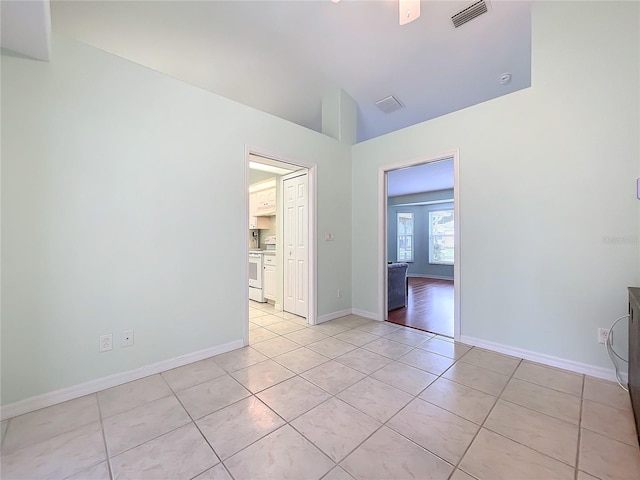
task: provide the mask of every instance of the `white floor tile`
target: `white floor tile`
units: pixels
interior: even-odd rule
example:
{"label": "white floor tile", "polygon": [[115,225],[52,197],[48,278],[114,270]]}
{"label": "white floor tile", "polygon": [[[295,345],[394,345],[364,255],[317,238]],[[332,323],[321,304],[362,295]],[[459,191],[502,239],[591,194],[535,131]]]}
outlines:
{"label": "white floor tile", "polygon": [[228,459],[225,463],[235,480],[253,480],[257,478],[284,479],[300,479],[311,480],[320,479],[336,465],[316,447],[287,424],[277,430]]}
{"label": "white floor tile", "polygon": [[380,369],[392,361],[389,358],[362,348],[358,348],[338,357],[335,358],[336,361],[352,368],[366,374],[370,374]]}
{"label": "white floor tile", "polygon": [[233,377],[253,393],[256,393],[272,386],[294,376],[295,374],[273,360],[267,360],[260,363],[232,373]]}
{"label": "white floor tile", "polygon": [[420,399],[415,399],[404,408],[388,422],[387,426],[408,438],[424,448],[437,455],[453,465],[457,464],[479,430],[480,426]]}
{"label": "white floor tile", "polygon": [[103,420],[103,427],[110,455],[114,456],[188,423],[191,420],[182,406],[174,396],[169,396],[151,402]]}
{"label": "white floor tile", "polygon": [[253,396],[247,398],[200,419],[196,423],[211,445],[218,456],[224,460],[254,442],[285,424],[284,420],[262,402]]}
{"label": "white floor tile", "polygon": [[329,398],[329,394],[319,387],[308,381],[298,376],[296,376],[260,392],[256,396],[279,415],[287,421],[291,421],[298,416],[309,410]]}
{"label": "white floor tile", "polygon": [[223,376],[226,372],[216,363],[214,357],[196,362],[174,369],[162,373],[162,377],[174,391],[178,391]]}
{"label": "white floor tile", "polygon": [[178,392],[177,395],[191,417],[196,419],[227,406],[249,396],[251,393],[227,373],[223,376],[215,379],[189,388]]}
{"label": "white floor tile", "polygon": [[398,479],[408,478],[426,480],[440,480],[448,478],[453,470],[453,466],[388,428],[382,427],[351,454],[341,463],[341,467],[356,479],[363,480]]}
{"label": "white floor tile", "polygon": [[350,386],[365,377],[365,374],[337,362],[333,361],[329,361],[319,366],[305,372],[300,375],[331,394],[336,394]]}
{"label": "white floor tile", "polygon": [[99,421],[24,447],[11,452],[3,452],[1,462],[3,480],[19,480],[47,478],[65,478],[85,470],[90,467],[106,460],[105,448]]}
{"label": "white floor tile", "polygon": [[170,480],[181,478],[191,478],[218,463],[219,460],[192,422],[184,426],[165,434],[115,457],[111,461],[115,478],[125,478],[138,479],[147,478],[157,480],[165,479]]}
{"label": "white floor tile", "polygon": [[100,419],[96,395],[88,395],[83,397],[32,412],[27,414],[12,418],[6,432],[3,447],[3,452],[10,452],[51,438],[55,436],[94,422]]}
{"label": "white floor tile", "polygon": [[414,398],[407,393],[372,378],[368,377],[337,394],[338,398],[348,403],[359,410],[372,417],[380,422],[385,422],[394,415],[410,401]]}
{"label": "white floor tile", "polygon": [[336,462],[340,461],[381,426],[379,422],[368,416],[344,402],[334,397],[309,411],[292,422],[293,427],[314,443],[318,447]]}

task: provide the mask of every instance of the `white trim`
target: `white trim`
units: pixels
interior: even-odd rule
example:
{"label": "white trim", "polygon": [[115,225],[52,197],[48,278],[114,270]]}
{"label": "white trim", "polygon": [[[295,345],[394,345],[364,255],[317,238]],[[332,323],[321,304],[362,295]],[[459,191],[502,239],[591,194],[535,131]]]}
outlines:
{"label": "white trim", "polygon": [[309,224],[308,253],[308,261],[309,265],[308,278],[308,315],[307,319],[309,324],[313,325],[317,323],[317,232],[317,165],[314,164],[307,167],[308,189],[309,196],[308,201],[308,220]]}
{"label": "white trim", "polygon": [[352,310],[352,314],[378,321],[384,321],[384,318],[381,318],[381,315],[377,313],[369,312],[364,310],[353,308]]}
{"label": "white trim", "polygon": [[243,347],[243,340],[236,340],[225,344],[201,350],[140,367],[136,369],[123,372],[92,380],[76,385],[32,397],[0,407],[0,418],[3,420],[27,413],[90,394],[182,366]]}
{"label": "white trim", "polygon": [[375,319],[386,320],[388,317],[388,293],[386,288],[388,271],[386,266],[388,259],[388,217],[387,213],[388,193],[388,181],[385,168],[381,167],[378,173],[378,226],[379,224],[378,253],[377,260],[379,263],[378,288],[379,305],[378,306],[379,313]]}
{"label": "white trim", "polygon": [[[245,225],[243,237],[244,237],[243,244],[247,249],[249,245],[249,220],[250,210],[248,188],[249,188],[250,154],[249,149],[245,146],[245,167],[243,172],[244,178],[244,186],[245,186],[243,198],[243,216]],[[247,290],[249,283],[249,263],[247,259],[245,263],[245,269],[241,269],[242,273],[242,283],[245,294],[242,301],[243,311],[246,315],[246,321],[243,321],[242,326],[242,330],[243,346],[249,346],[249,298]]]}
{"label": "white trim", "polygon": [[455,259],[454,268],[454,340],[459,341],[461,329],[461,271],[460,266],[461,262],[460,227],[459,162],[459,150],[455,149],[437,156],[425,158],[419,158],[382,166],[378,170],[378,255],[377,259],[378,265],[378,294],[379,300],[378,304],[379,314],[377,318],[388,319],[387,305],[388,303],[386,286],[387,282],[387,219],[387,172],[399,169],[452,158],[454,163],[454,220],[455,238],[454,255]]}
{"label": "white trim", "polygon": [[407,276],[411,278],[425,278],[441,280],[446,280],[453,281],[454,279],[455,278],[445,276],[441,276],[428,274],[408,273]]}
{"label": "white trim", "polygon": [[454,267],[454,340],[459,340],[461,335],[461,252],[461,246],[460,221],[461,215],[459,169],[459,150],[456,149],[453,153],[454,165],[454,256],[455,260]]}
{"label": "white trim", "polygon": [[538,363],[550,366],[615,382],[616,380],[614,369],[609,369],[549,355],[536,352],[472,337],[465,336],[461,336],[460,341],[466,344],[482,348],[504,354],[521,358]]}
{"label": "white trim", "polygon": [[333,312],[328,314],[322,315],[317,318],[317,322],[318,324],[333,320],[342,317],[349,315],[353,312],[352,311],[351,309],[344,309],[344,310]]}

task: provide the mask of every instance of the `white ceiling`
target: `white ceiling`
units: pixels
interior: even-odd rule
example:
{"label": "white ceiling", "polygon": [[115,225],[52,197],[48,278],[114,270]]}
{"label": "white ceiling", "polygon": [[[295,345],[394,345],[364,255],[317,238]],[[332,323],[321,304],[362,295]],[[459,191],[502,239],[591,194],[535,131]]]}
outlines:
{"label": "white ceiling", "polygon": [[[321,98],[339,86],[358,103],[358,142],[381,135],[530,86],[530,1],[490,0],[489,12],[457,29],[452,26],[450,16],[475,1],[422,1],[420,18],[406,26],[399,26],[397,0],[332,2],[328,0],[306,1],[74,1],[51,2],[53,32],[71,37],[242,103],[318,131],[321,127]],[[373,102],[394,93],[407,107],[390,115],[380,112]],[[505,71],[514,75],[509,85],[501,85],[497,79]]]}
{"label": "white ceiling", "polygon": [[454,189],[454,170],[453,159],[439,161],[387,172],[387,193],[389,197],[434,191]]}

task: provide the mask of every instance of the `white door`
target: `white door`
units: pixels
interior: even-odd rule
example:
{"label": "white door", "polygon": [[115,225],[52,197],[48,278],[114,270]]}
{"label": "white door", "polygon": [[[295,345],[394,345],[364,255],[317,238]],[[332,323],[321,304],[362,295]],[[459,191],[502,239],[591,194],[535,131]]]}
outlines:
{"label": "white door", "polygon": [[283,227],[284,239],[284,293],[283,306],[285,311],[307,318],[308,312],[308,183],[307,172],[293,177],[285,178],[283,182],[284,217]]}

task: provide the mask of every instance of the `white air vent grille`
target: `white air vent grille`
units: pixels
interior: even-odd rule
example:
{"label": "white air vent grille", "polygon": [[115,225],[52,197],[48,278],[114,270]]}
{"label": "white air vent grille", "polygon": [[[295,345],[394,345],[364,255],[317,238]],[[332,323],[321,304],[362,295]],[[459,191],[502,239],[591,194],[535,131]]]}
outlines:
{"label": "white air vent grille", "polygon": [[461,11],[452,16],[452,21],[455,28],[457,28],[464,24],[485,13],[488,11],[487,6],[485,0],[481,0],[477,2],[472,4]]}
{"label": "white air vent grille", "polygon": [[404,108],[404,104],[393,95],[389,96],[375,102],[376,106],[381,109],[385,113],[391,113],[398,110]]}

